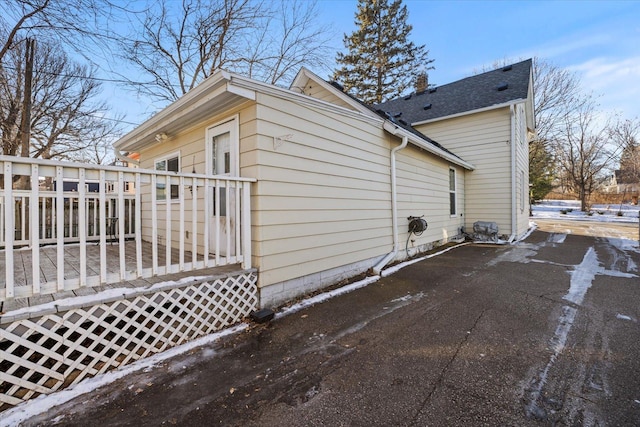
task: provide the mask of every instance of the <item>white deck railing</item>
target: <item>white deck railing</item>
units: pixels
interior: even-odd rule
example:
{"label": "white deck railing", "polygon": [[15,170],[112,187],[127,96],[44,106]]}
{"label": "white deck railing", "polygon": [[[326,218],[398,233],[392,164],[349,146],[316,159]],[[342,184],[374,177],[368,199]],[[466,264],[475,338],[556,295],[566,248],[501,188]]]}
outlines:
{"label": "white deck railing", "polygon": [[[0,270],[0,300],[43,294],[204,268],[240,263],[245,270],[251,267],[250,184],[254,179],[202,175],[52,161],[5,156],[0,156],[0,256],[5,271]],[[40,257],[44,244],[56,247],[56,280],[44,280],[40,270]],[[16,283],[16,270],[23,267],[15,264],[15,250],[27,246],[30,251],[31,269],[27,283]],[[79,271],[75,275],[65,271],[65,245],[78,243]],[[96,241],[99,246],[99,266],[94,266],[99,272],[93,275],[88,272],[87,242]],[[115,261],[107,258],[107,244],[118,244],[116,273],[107,267]],[[14,188],[20,177],[28,181],[27,190]],[[78,191],[64,191],[64,182],[74,182]],[[134,247],[135,254],[126,252],[126,247]],[[90,183],[98,192],[88,190]],[[143,254],[143,247],[150,249]]]}
{"label": "white deck railing", "polygon": [[[59,200],[55,191],[40,190],[38,196],[38,207],[37,211],[39,228],[39,244],[51,244],[57,242],[58,229],[56,224],[63,223],[63,231],[64,243],[79,243],[81,233],[85,236],[87,241],[97,241],[100,237],[100,221],[99,214],[100,198],[98,192],[86,192],[84,203],[84,222],[85,226],[82,231],[79,226],[80,220],[78,216],[80,211],[79,204],[80,199],[78,191],[64,191],[63,196],[63,215],[60,220],[58,209]],[[31,220],[31,190],[13,190],[14,202],[14,247],[30,246]],[[125,239],[135,237],[135,220],[134,216],[135,194],[125,194],[123,201],[125,205],[125,215],[123,219],[125,227]],[[106,199],[106,214],[109,219],[106,230],[108,235],[115,235],[117,223],[113,220],[118,217],[118,208],[119,198],[117,194],[107,192]],[[7,230],[3,226],[6,214],[4,198],[0,198],[0,248],[4,248]]]}

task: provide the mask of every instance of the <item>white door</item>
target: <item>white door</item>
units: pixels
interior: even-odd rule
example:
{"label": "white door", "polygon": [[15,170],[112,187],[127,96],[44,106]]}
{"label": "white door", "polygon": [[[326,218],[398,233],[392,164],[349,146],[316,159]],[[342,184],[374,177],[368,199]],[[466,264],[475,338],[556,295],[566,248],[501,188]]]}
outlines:
{"label": "white door", "polygon": [[[209,219],[210,225],[209,245],[211,253],[216,253],[217,247],[221,256],[235,256],[236,236],[236,204],[235,189],[226,187],[223,181],[219,190],[219,213],[216,209],[215,190],[214,188],[209,211],[211,215]],[[236,119],[207,129],[207,137],[208,173],[215,175],[237,176],[239,167],[237,154],[238,150],[237,125]]]}

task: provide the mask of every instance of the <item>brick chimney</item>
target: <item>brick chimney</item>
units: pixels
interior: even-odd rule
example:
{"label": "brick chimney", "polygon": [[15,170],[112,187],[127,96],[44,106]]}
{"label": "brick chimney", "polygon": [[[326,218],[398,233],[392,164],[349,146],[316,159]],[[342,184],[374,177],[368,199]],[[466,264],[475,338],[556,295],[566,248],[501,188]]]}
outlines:
{"label": "brick chimney", "polygon": [[425,72],[421,72],[417,77],[415,87],[417,93],[422,92],[426,90],[428,86],[428,74]]}

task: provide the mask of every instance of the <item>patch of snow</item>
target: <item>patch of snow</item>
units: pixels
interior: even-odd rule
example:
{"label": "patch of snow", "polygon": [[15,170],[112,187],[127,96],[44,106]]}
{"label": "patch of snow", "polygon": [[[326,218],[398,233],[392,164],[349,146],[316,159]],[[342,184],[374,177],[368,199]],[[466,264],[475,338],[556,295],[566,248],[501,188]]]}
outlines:
{"label": "patch of snow", "polygon": [[494,266],[502,262],[510,262],[527,264],[531,261],[531,257],[536,256],[538,248],[536,245],[526,244],[521,243],[513,247],[513,248],[502,253],[487,263],[488,266]]}
{"label": "patch of snow", "polygon": [[562,233],[550,233],[547,242],[554,243],[558,243],[560,244],[565,242],[567,235],[568,234]]}
{"label": "patch of snow", "polygon": [[359,281],[328,292],[322,293],[285,308],[283,308],[280,312],[275,314],[274,319],[278,319],[285,316],[292,314],[303,309],[323,302],[336,296],[348,293],[360,288],[364,287],[379,280],[381,276],[371,276]]}
{"label": "patch of snow", "polygon": [[640,253],[640,248],[637,242],[633,240],[616,238],[607,238],[608,242],[619,250],[627,252],[636,252]]}
{"label": "patch of snow", "polygon": [[575,270],[571,272],[571,279],[569,291],[563,298],[568,301],[578,305],[582,303],[587,291],[591,286],[596,274],[604,270],[602,269],[598,260],[597,255],[593,247],[590,247],[584,257],[580,265],[576,266]]}
{"label": "patch of snow", "polygon": [[[580,211],[580,202],[573,200],[544,200],[539,203],[532,205],[532,218],[563,218],[572,220],[585,221],[610,222],[629,223],[638,222],[640,213],[640,205],[621,204],[596,204],[591,206],[590,216],[587,212]],[[622,214],[620,217],[618,211]],[[564,215],[561,211],[565,211]]]}
{"label": "patch of snow", "polygon": [[622,320],[631,321],[635,323],[638,321],[630,316],[617,313],[616,318]]}

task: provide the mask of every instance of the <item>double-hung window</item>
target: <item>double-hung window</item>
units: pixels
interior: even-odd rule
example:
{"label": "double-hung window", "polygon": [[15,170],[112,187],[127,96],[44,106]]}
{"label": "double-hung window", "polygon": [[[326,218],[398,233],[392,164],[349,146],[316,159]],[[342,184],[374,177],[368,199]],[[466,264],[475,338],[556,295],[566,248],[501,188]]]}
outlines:
{"label": "double-hung window", "polygon": [[[179,172],[180,168],[179,161],[179,153],[177,153],[155,161],[155,170],[162,171]],[[179,199],[179,186],[176,184],[169,185],[169,192],[167,197],[167,185],[164,183],[158,183],[156,187],[156,200],[167,200],[168,197],[171,199]]]}

